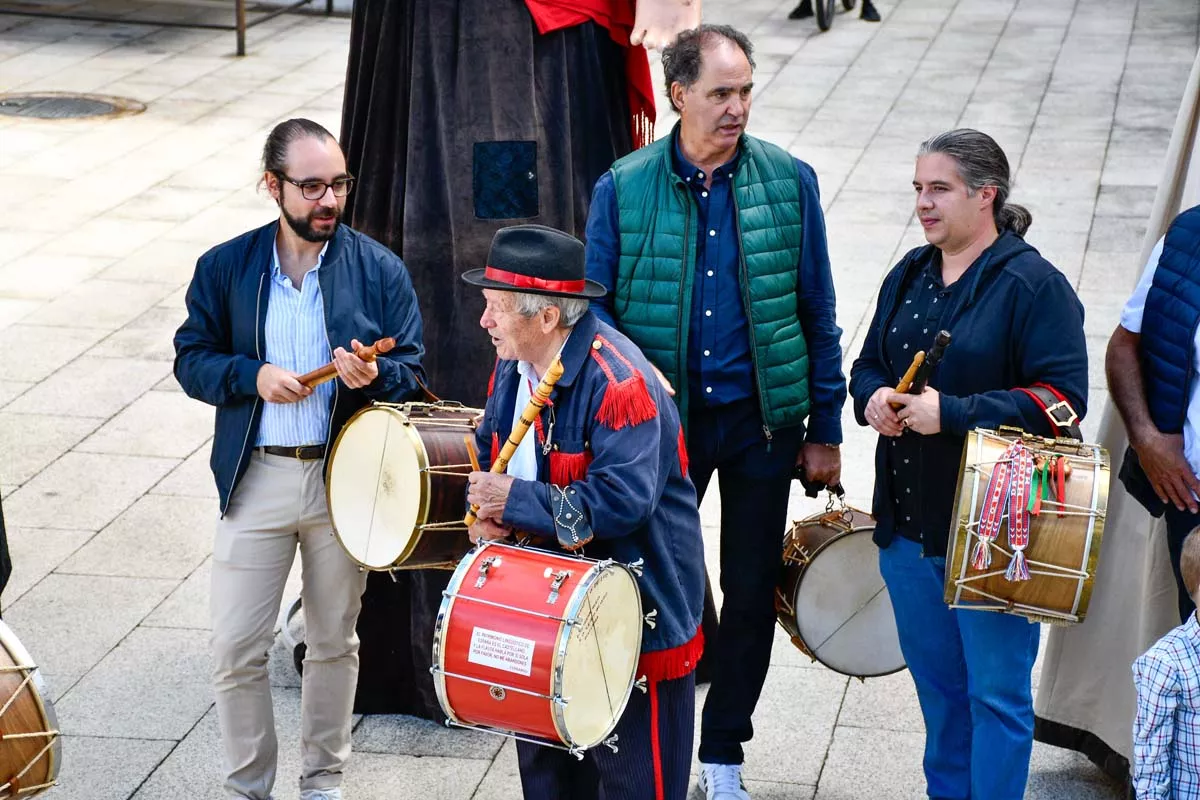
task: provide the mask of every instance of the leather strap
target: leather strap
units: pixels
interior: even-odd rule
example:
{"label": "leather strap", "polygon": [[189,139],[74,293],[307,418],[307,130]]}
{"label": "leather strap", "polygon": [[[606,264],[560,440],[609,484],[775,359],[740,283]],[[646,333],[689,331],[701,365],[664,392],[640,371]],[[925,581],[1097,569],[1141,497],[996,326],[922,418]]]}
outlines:
{"label": "leather strap", "polygon": [[303,446],[266,446],[260,447],[266,454],[292,458],[300,460],[318,460],[324,457],[326,444],[315,444]]}
{"label": "leather strap", "polygon": [[1047,384],[1038,383],[1028,387],[1018,387],[1036,402],[1051,423],[1057,437],[1074,439],[1079,441],[1083,439],[1078,423],[1079,418],[1077,413],[1063,395]]}

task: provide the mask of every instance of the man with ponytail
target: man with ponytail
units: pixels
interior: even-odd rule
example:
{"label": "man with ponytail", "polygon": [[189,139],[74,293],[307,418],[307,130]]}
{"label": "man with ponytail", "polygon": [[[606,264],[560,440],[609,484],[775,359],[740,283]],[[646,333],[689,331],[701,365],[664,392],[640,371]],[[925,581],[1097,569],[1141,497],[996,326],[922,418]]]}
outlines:
{"label": "man with ponytail", "polygon": [[[1011,425],[1039,435],[1067,435],[1065,419],[1044,409],[1061,399],[1082,418],[1088,389],[1083,309],[1067,278],[1022,238],[1033,220],[1026,209],[1008,202],[1010,175],[1007,158],[993,139],[980,131],[961,129],[935,136],[920,146],[915,169],[916,213],[929,245],[909,251],[885,278],[864,346],[852,369],[850,387],[857,421],[878,431],[873,512],[881,570],[891,596],[902,651],[916,687],[926,728],[924,768],[930,798],[1022,799],[1033,742],[1034,717],[1030,678],[1039,643],[1039,626],[1021,617],[986,611],[950,609],[943,601],[947,541],[965,436],[973,429]],[[898,394],[893,390],[918,350],[926,350],[942,328],[951,332],[952,342],[921,394]]]}
{"label": "man with ponytail", "polygon": [[[275,780],[278,753],[267,664],[282,593],[298,548],[301,554],[307,651],[304,662],[300,724],[300,800],[341,800],[343,769],[351,751],[351,709],[359,667],[356,625],[365,576],[336,543],[327,506],[323,476],[331,443],[352,414],[372,401],[403,402],[419,394],[422,328],[413,287],[402,261],[383,246],[339,223],[353,182],[340,147],[327,129],[308,119],[290,119],[274,127],[264,144],[262,185],[279,207],[278,219],[217,246],[200,257],[186,299],[188,317],[175,335],[175,375],[189,396],[217,407],[211,462],[220,502],[212,562],[211,613],[216,708],[224,748],[225,795],[246,800],[269,800]],[[356,339],[368,343],[393,336],[395,348],[371,362],[358,356]],[[338,379],[312,388],[299,381],[303,374],[333,361]]]}

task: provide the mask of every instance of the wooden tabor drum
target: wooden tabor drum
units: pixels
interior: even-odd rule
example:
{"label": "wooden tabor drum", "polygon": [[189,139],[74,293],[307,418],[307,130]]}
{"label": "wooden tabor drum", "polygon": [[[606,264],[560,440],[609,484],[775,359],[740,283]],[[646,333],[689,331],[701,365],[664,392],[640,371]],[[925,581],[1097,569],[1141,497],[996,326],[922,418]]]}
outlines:
{"label": "wooden tabor drum", "polygon": [[[1011,429],[996,431],[977,429],[968,434],[964,447],[946,566],[945,600],[951,607],[1005,612],[1025,616],[1034,621],[1065,625],[1083,621],[1089,605],[1105,521],[1110,475],[1108,453],[1100,446],[1071,439],[1050,439]],[[1019,440],[1037,459],[1063,456],[1070,465],[1070,477],[1065,482],[1065,499],[1053,495],[1043,498],[1040,513],[1030,516],[1029,542],[1025,550],[1029,580],[1011,580],[1005,575],[1014,553],[1008,542],[1008,513],[1004,515],[999,535],[992,541],[978,535],[989,481],[1010,445]],[[980,542],[992,552],[991,564],[981,570],[972,565],[972,553]]]}
{"label": "wooden tabor drum", "polygon": [[13,631],[0,621],[0,798],[28,798],[40,794],[55,784],[61,764],[61,748],[56,714],[38,668]]}
{"label": "wooden tabor drum", "polygon": [[481,410],[450,403],[411,403],[400,405],[379,403],[363,408],[350,418],[338,436],[330,454],[326,484],[331,520],[337,539],[350,558],[366,569],[381,571],[399,569],[454,568],[471,546],[463,519],[467,476],[472,471],[471,450]]}

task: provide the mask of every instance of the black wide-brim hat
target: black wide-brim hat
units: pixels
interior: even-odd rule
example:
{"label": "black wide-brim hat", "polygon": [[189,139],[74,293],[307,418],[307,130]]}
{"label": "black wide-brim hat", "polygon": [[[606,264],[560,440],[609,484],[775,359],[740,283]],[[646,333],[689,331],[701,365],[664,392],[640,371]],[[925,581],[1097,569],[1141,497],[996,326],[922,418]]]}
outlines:
{"label": "black wide-brim hat", "polygon": [[553,296],[592,299],[604,296],[608,290],[601,284],[586,278],[585,246],[580,240],[566,233],[547,226],[528,224],[501,228],[495,234],[491,244],[486,268],[466,271],[461,278],[468,284],[487,289],[522,292]]}

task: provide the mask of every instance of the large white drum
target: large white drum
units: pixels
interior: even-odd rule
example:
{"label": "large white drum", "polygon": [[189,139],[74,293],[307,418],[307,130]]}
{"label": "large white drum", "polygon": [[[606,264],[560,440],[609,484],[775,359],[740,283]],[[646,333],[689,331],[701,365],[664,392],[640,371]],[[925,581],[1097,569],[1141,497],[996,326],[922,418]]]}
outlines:
{"label": "large white drum", "polygon": [[331,520],[338,541],[353,561],[368,569],[453,568],[471,546],[464,523],[466,479],[472,469],[470,455],[480,410],[453,404],[375,404],[364,408],[351,417],[335,441],[330,458],[326,483]]}
{"label": "large white drum", "polygon": [[798,649],[838,673],[862,678],[886,675],[905,668],[890,597],[878,567],[878,549],[872,539],[874,522],[868,513],[845,506],[798,521],[785,536],[781,580],[776,592],[777,619]]}

